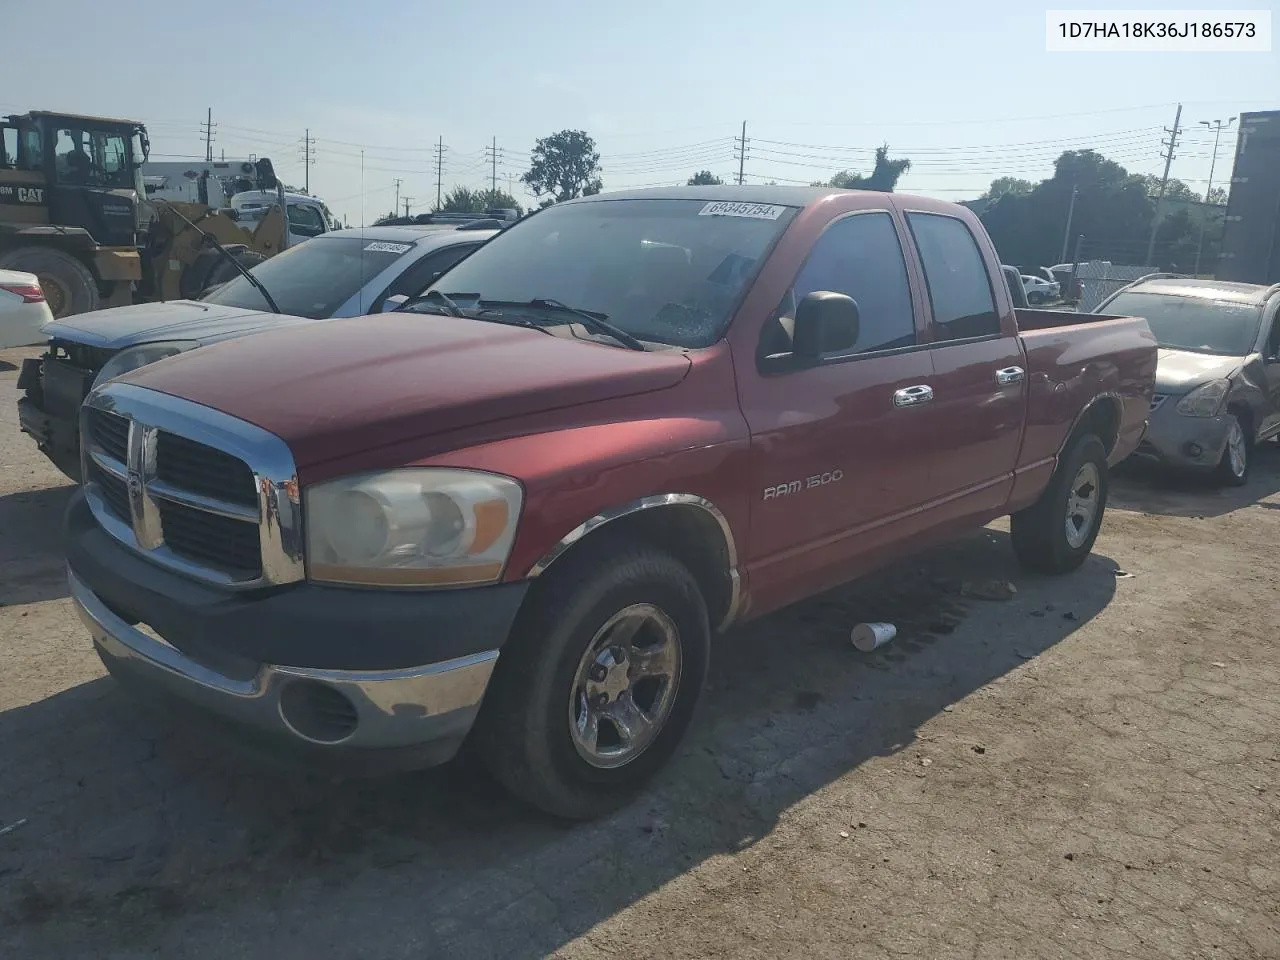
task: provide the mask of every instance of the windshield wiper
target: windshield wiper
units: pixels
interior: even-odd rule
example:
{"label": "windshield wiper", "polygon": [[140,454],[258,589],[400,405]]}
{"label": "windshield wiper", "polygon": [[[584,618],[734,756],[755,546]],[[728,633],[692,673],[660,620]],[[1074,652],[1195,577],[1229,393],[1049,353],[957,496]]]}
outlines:
{"label": "windshield wiper", "polygon": [[548,298],[536,298],[529,301],[528,305],[538,309],[548,309],[572,314],[580,318],[585,326],[597,333],[608,335],[629,349],[645,352],[646,348],[641,341],[620,328],[610,323],[603,317],[565,304],[557,300]]}
{"label": "windshield wiper", "polygon": [[176,209],[173,204],[168,204],[165,208],[178,217],[213,245],[221,255],[231,263],[247,281],[259,291],[274,313],[282,314],[281,310],[263,284],[255,277],[218,242],[218,240],[199,228],[196,224]]}
{"label": "windshield wiper", "polygon": [[451,297],[444,293],[433,289],[422,295],[422,300],[429,302],[436,302],[442,305],[447,311],[449,316],[460,317],[464,316],[460,307]]}

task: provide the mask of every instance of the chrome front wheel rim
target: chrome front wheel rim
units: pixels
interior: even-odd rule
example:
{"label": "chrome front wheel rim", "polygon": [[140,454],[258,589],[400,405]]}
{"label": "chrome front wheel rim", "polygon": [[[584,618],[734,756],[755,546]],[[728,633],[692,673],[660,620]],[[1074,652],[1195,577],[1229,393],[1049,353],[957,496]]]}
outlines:
{"label": "chrome front wheel rim", "polygon": [[1101,494],[1100,473],[1096,464],[1089,462],[1081,466],[1069,488],[1065,521],[1065,534],[1068,544],[1074,549],[1078,549],[1084,545],[1091,533],[1099,510]]}
{"label": "chrome front wheel rim", "polygon": [[1228,436],[1228,453],[1229,463],[1233,476],[1240,478],[1244,476],[1247,468],[1247,449],[1243,430],[1238,420],[1234,420],[1231,425]]}
{"label": "chrome front wheel rim", "polygon": [[594,635],[577,666],[569,701],[570,737],[579,756],[593,767],[607,770],[623,766],[642,754],[654,742],[674,707],[681,671],[681,648],[679,632],[672,620],[656,605],[642,603],[628,606],[611,617]]}

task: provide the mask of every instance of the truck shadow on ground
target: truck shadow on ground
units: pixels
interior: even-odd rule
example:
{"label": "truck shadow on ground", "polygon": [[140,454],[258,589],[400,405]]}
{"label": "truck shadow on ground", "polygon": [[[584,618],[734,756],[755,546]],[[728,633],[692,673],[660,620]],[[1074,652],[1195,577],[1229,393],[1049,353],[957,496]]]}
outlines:
{"label": "truck shadow on ground", "polygon": [[76,489],[74,484],[0,496],[0,605],[11,605],[56,599],[68,595],[62,534],[62,518],[69,500]]}
{"label": "truck shadow on ground", "polygon": [[[566,825],[527,810],[465,764],[393,780],[328,782],[248,767],[207,740],[149,725],[108,678],[0,715],[0,766],[6,782],[0,820],[31,819],[0,846],[0,955],[61,956],[78,943],[121,952],[148,949],[204,957],[192,944],[218,945],[229,930],[281,957],[323,955],[340,942],[362,956],[398,955],[412,942],[430,956],[542,957],[710,858],[758,843],[793,805],[867,761],[911,750],[920,726],[948,706],[1041,655],[1099,613],[1115,594],[1115,563],[1098,555],[1063,579],[1031,578],[1016,567],[1005,532],[987,530],[734,631],[718,643],[706,700],[690,737],[664,776],[630,808],[592,824]],[[850,646],[848,629],[858,620],[889,620],[900,628],[896,641],[870,655]],[[1017,594],[1002,603],[967,598],[960,581],[1014,581]]]}
{"label": "truck shadow on ground", "polygon": [[1258,503],[1280,491],[1280,444],[1267,442],[1255,446],[1248,482],[1240,487],[1222,486],[1211,480],[1177,475],[1140,461],[1127,461],[1113,473],[1108,508],[1153,515],[1199,519],[1221,516]]}

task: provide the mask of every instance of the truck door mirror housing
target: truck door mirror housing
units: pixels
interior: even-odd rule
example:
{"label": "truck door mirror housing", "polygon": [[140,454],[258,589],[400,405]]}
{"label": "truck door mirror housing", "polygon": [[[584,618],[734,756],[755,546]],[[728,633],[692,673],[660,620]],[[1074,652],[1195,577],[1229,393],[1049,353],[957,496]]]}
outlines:
{"label": "truck door mirror housing", "polygon": [[829,291],[815,291],[806,295],[799,303],[796,310],[792,348],[794,356],[799,360],[816,361],[824,355],[848,350],[856,344],[859,332],[859,313],[856,301],[846,295]]}
{"label": "truck door mirror housing", "polygon": [[256,163],[257,175],[259,183],[259,188],[265,190],[275,190],[278,184],[278,180],[271,162],[269,158],[260,158]]}

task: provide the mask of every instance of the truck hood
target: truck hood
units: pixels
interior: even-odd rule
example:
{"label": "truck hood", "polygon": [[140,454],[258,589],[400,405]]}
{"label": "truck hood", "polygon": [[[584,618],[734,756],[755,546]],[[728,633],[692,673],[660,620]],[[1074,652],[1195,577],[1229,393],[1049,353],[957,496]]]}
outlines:
{"label": "truck hood", "polygon": [[179,300],[118,307],[69,316],[45,325],[42,330],[47,336],[102,348],[117,350],[143,343],[165,340],[185,340],[209,343],[265,328],[318,322],[304,318],[188,300]]}
{"label": "truck hood", "polygon": [[682,351],[641,352],[489,322],[432,315],[395,313],[322,322],[309,329],[274,330],[164,359],[125,376],[121,380],[198,402],[255,424],[282,438],[290,446],[299,469],[370,449],[499,420],[673,387],[685,377],[692,364]]}
{"label": "truck hood", "polygon": [[1164,348],[1159,348],[1155,392],[1163,394],[1184,394],[1209,381],[1227,378],[1243,364],[1243,358],[1198,353]]}

